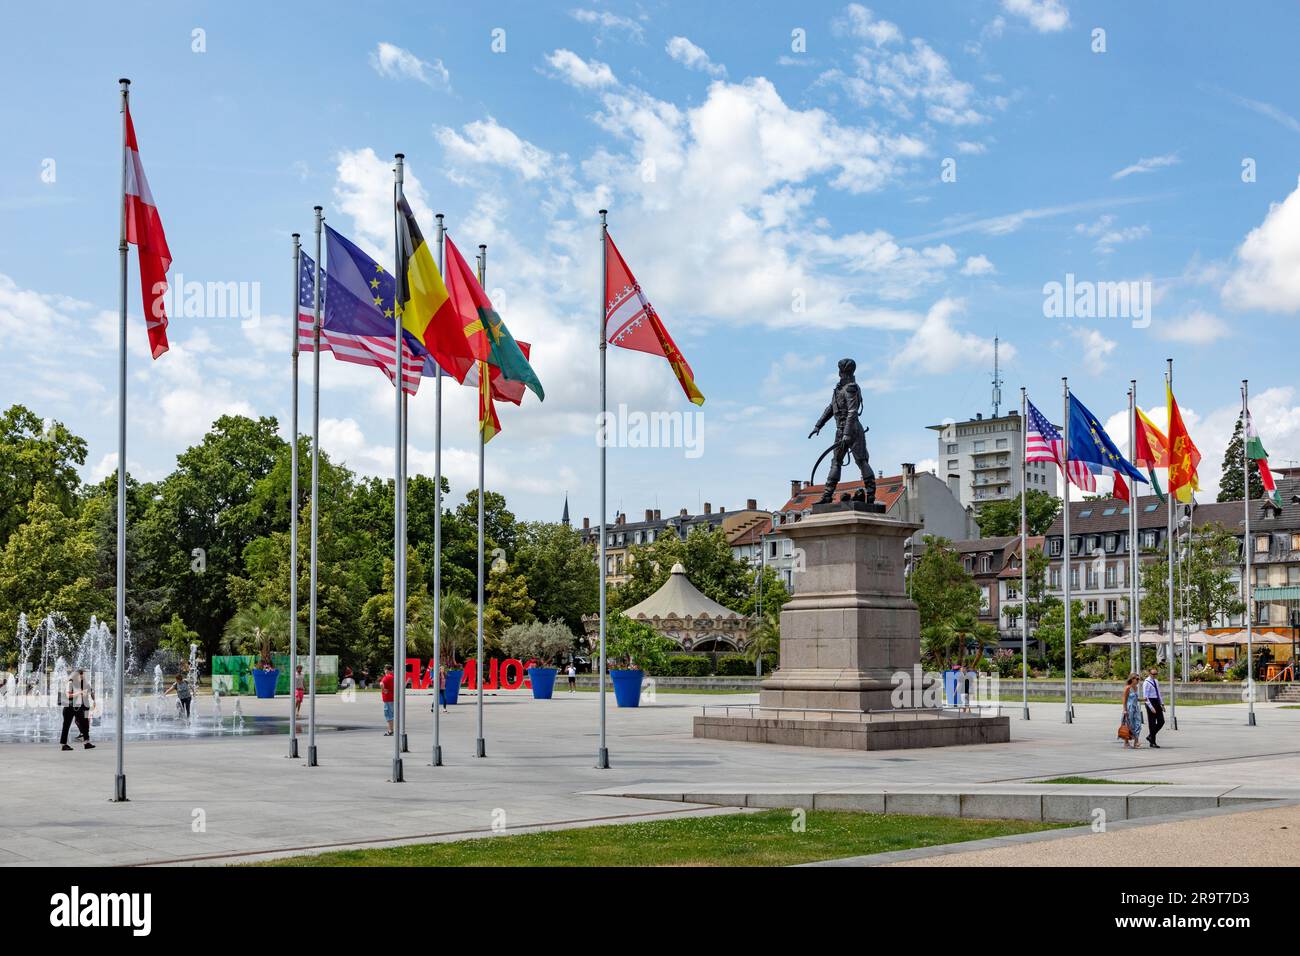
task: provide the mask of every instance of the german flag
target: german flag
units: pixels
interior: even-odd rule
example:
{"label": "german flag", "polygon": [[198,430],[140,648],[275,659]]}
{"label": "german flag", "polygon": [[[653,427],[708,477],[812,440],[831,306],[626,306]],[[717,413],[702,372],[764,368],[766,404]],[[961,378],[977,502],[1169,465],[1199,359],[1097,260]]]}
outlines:
{"label": "german flag", "polygon": [[422,235],[406,199],[402,197],[398,202],[399,220],[399,267],[397,275],[397,302],[403,325],[428,351],[443,370],[463,383],[475,359],[452,301],[428,244]]}

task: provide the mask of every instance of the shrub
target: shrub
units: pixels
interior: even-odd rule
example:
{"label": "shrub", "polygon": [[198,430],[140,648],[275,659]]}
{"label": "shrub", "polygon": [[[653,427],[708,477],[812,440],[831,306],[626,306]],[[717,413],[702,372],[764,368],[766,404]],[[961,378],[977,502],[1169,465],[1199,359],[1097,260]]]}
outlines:
{"label": "shrub", "polygon": [[755,665],[753,661],[740,654],[724,654],[718,660],[716,670],[717,676],[753,676],[755,672]]}
{"label": "shrub", "polygon": [[681,677],[704,677],[709,676],[712,670],[712,662],[708,656],[677,654],[667,656],[660,676]]}
{"label": "shrub", "polygon": [[563,621],[555,620],[548,623],[537,621],[514,624],[504,630],[500,639],[501,647],[508,655],[522,660],[535,659],[544,666],[549,666],[559,655],[571,653],[575,637]]}
{"label": "shrub", "polygon": [[612,615],[609,620],[607,634],[607,648],[611,667],[639,669],[651,674],[662,675],[668,654],[677,649],[677,644],[657,633],[649,624],[631,619],[620,613]]}

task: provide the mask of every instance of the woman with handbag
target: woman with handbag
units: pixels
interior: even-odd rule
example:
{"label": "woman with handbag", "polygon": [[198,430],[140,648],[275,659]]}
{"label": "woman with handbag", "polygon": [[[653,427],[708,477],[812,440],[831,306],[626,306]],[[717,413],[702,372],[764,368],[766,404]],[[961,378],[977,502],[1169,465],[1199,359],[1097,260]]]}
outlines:
{"label": "woman with handbag", "polygon": [[1139,692],[1139,676],[1132,673],[1126,682],[1123,692],[1123,712],[1117,735],[1123,741],[1125,746],[1139,750],[1143,721],[1143,707]]}

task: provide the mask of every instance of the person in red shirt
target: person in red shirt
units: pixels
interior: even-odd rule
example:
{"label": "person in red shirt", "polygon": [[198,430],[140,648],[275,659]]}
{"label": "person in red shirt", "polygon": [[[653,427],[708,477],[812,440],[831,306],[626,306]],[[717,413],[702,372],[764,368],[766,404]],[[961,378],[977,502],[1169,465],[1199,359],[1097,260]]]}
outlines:
{"label": "person in red shirt", "polygon": [[380,682],[381,698],[387,729],[385,736],[392,736],[394,732],[394,685],[395,681],[392,664],[386,664],[384,670],[384,674]]}

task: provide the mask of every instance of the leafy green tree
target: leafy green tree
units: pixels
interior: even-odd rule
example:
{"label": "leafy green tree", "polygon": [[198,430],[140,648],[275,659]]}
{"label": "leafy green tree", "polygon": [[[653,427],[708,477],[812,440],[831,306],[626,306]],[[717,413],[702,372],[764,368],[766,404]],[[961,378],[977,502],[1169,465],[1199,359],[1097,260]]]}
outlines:
{"label": "leafy green tree", "polygon": [[[1243,450],[1243,432],[1240,417],[1238,417],[1232,436],[1223,456],[1219,493],[1218,491],[1217,502],[1242,501],[1244,488],[1242,462]],[[1248,460],[1250,496],[1252,500],[1262,498],[1264,491],[1257,460]]]}
{"label": "leafy green tree", "polygon": [[545,665],[569,656],[573,651],[575,635],[563,621],[557,619],[549,622],[535,621],[513,624],[504,630],[500,639],[502,650],[508,655],[522,660],[535,659]]}
{"label": "leafy green tree", "polygon": [[766,660],[779,659],[780,649],[780,605],[765,605],[763,616],[751,634],[744,652],[746,659],[755,663],[760,656]]}
{"label": "leafy green tree", "polygon": [[922,652],[925,659],[943,668],[951,668],[963,663],[971,667],[977,667],[986,650],[997,645],[999,639],[997,629],[989,623],[979,621],[977,614],[967,611],[962,611],[950,617],[941,619],[922,628]]}
{"label": "leafy green tree", "polygon": [[[1234,534],[1219,523],[1214,523],[1197,529],[1180,547],[1187,547],[1186,541],[1190,540],[1190,547],[1185,556],[1176,552],[1174,565],[1175,613],[1182,614],[1181,596],[1186,593],[1188,617],[1203,627],[1214,626],[1219,618],[1242,613],[1246,607],[1241,597],[1239,582],[1233,580],[1241,546]],[[1168,564],[1166,554],[1142,566],[1140,579],[1143,591],[1140,605],[1142,624],[1162,630],[1168,625]]]}
{"label": "leafy green tree", "polygon": [[925,548],[916,562],[909,580],[911,595],[919,610],[922,630],[932,627],[950,628],[965,615],[973,615],[977,618],[981,608],[980,591],[971,574],[966,570],[962,559],[946,538],[926,535],[924,539]]}
{"label": "leafy green tree", "polygon": [[257,603],[252,603],[236,612],[224,628],[220,648],[223,654],[256,654],[261,664],[272,664],[272,653],[288,648],[288,611],[282,607],[270,607]]}
{"label": "leafy green tree", "polygon": [[17,648],[12,645],[20,612],[35,622],[51,612],[61,612],[78,632],[88,626],[90,616],[109,617],[113,606],[103,593],[93,586],[96,565],[94,533],[81,522],[67,515],[59,503],[59,491],[39,483],[23,510],[26,520],[10,535],[0,555],[0,642],[7,658]]}
{"label": "leafy green tree", "polygon": [[[1016,535],[1020,533],[1020,495],[1010,500],[990,502],[982,506],[975,517],[982,537],[992,537]],[[1060,513],[1061,503],[1059,498],[1037,489],[1029,489],[1025,499],[1028,534],[1039,535],[1044,534]]]}
{"label": "leafy green tree", "polygon": [[22,404],[14,404],[0,414],[0,547],[28,518],[28,503],[34,499],[38,486],[45,485],[44,500],[53,503],[66,515],[72,516],[80,483],[77,467],[86,463],[87,443],[56,420],[47,423]]}
{"label": "leafy green tree", "polygon": [[676,649],[675,643],[661,635],[645,622],[634,620],[618,612],[609,616],[607,624],[607,653],[613,667],[617,663],[626,668],[642,670],[652,674],[663,672],[667,662],[667,655]]}
{"label": "leafy green tree", "polygon": [[159,644],[159,648],[170,652],[183,660],[189,654],[191,645],[198,642],[199,636],[196,632],[188,628],[179,614],[173,612],[169,621],[162,626],[163,638]]}
{"label": "leafy green tree", "polygon": [[[1037,630],[1037,636],[1048,660],[1055,666],[1064,666],[1065,619],[1063,602],[1058,601],[1046,608]],[[1083,601],[1072,599],[1071,635],[1073,659],[1076,664],[1082,660],[1084,649],[1081,642],[1089,637],[1089,627],[1104,620],[1101,615],[1085,615]]]}
{"label": "leafy green tree", "polygon": [[477,609],[475,603],[456,593],[445,593],[440,603],[441,618],[440,641],[440,650],[445,662],[449,664],[464,660],[474,655],[477,639]]}
{"label": "leafy green tree", "polygon": [[533,611],[534,603],[528,592],[527,580],[523,576],[510,571],[507,566],[491,568],[485,579],[486,604],[484,615],[485,637],[490,636],[495,644],[507,628],[515,624],[525,623],[534,619]]}
{"label": "leafy green tree", "polygon": [[511,565],[527,581],[527,590],[534,603],[533,612],[542,620],[562,619],[572,632],[582,632],[582,616],[598,612],[599,570],[590,547],[583,543],[581,532],[558,523],[528,522],[518,525],[517,546]]}

